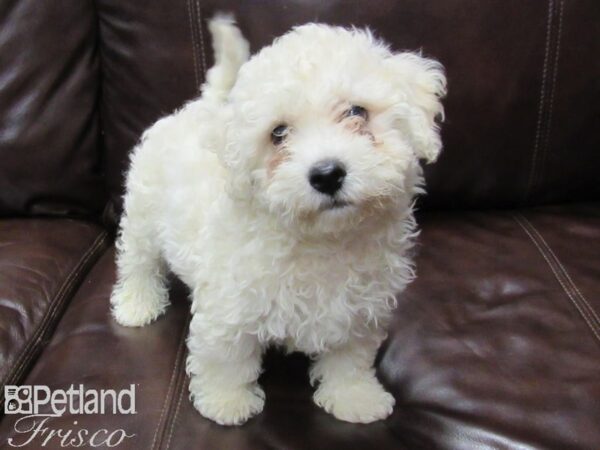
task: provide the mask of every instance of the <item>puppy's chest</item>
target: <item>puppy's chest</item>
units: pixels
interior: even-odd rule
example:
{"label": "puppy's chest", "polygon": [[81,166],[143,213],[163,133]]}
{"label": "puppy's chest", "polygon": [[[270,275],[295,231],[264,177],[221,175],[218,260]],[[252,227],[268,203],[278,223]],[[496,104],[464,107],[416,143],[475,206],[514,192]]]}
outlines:
{"label": "puppy's chest", "polygon": [[268,304],[264,315],[260,321],[259,337],[264,341],[284,343],[291,348],[307,352],[318,352],[329,346],[344,342],[350,335],[363,333],[378,321],[382,321],[389,314],[392,289],[390,268],[386,266],[385,259],[378,255],[361,259],[349,254],[332,254],[323,256],[309,255],[296,255],[292,258],[281,261],[276,270],[262,280],[269,286],[263,290],[271,294],[264,299]]}

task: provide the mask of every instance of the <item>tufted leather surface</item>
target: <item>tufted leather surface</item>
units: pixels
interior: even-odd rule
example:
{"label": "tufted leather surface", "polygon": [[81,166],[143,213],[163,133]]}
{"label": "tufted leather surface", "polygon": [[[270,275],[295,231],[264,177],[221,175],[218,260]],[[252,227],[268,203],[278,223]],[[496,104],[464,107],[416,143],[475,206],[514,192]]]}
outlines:
{"label": "tufted leather surface", "polygon": [[121,175],[126,165],[126,155],[146,127],[193,96],[206,68],[212,64],[210,42],[204,22],[218,10],[233,12],[255,52],[294,25],[316,20],[333,24],[369,26],[398,49],[421,50],[438,59],[447,67],[449,87],[443,136],[445,151],[438,162],[426,168],[428,191],[423,207],[428,209],[512,207],[522,205],[598,198],[600,191],[595,168],[600,166],[600,70],[600,41],[596,24],[600,21],[600,8],[596,0],[522,2],[518,0],[480,2],[475,0],[335,1],[308,0],[300,2],[269,0],[259,3],[230,0],[182,0],[175,2],[156,1],[143,6],[125,2],[99,1],[102,24],[115,32],[104,32],[102,40],[104,60],[108,75],[105,79],[105,133],[110,186],[116,214],[120,209]]}
{"label": "tufted leather surface", "polygon": [[[138,416],[67,416],[50,420],[53,428],[67,427],[76,418],[84,428],[122,428],[137,436],[118,448],[209,449],[412,449],[550,449],[591,450],[600,444],[600,376],[600,304],[596,294],[600,287],[600,247],[589,244],[600,240],[600,203],[521,211],[485,213],[429,213],[422,215],[418,263],[419,276],[400,299],[387,343],[379,355],[378,374],[398,400],[395,412],[388,420],[370,425],[353,425],[338,421],[313,405],[307,377],[308,360],[303,356],[269,352],[261,382],[268,396],[265,411],[240,428],[221,427],[202,418],[189,403],[181,347],[187,320],[186,290],[176,282],[171,297],[174,303],[165,317],[143,329],[125,329],[108,317],[108,297],[114,277],[113,251],[105,254],[77,293],[44,354],[26,379],[26,383],[50,383],[56,388],[82,383],[95,388],[138,386]],[[6,416],[0,425],[0,442],[16,434],[12,432],[14,416]],[[93,358],[80,359],[93,348]]]}
{"label": "tufted leather surface", "polygon": [[96,48],[97,42],[96,23],[93,3],[88,0],[2,0],[0,7],[0,216],[31,215],[98,215],[105,203],[103,182],[100,173],[100,156],[97,102],[99,70]]}
{"label": "tufted leather surface", "polygon": [[[66,219],[5,219],[0,222],[0,386],[20,382],[42,348],[73,293],[107,242],[107,233],[98,226]],[[4,396],[3,389],[0,393],[0,407]]]}

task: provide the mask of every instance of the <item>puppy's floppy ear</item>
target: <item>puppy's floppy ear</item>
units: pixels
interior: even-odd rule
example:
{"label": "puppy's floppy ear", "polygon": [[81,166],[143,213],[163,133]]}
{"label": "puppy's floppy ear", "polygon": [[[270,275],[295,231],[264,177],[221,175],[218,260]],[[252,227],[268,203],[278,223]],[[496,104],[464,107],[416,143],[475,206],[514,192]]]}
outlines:
{"label": "puppy's floppy ear", "polygon": [[444,112],[441,100],[446,94],[446,79],[443,66],[435,60],[425,58],[418,54],[407,52],[391,55],[386,61],[392,72],[395,84],[399,90],[404,111],[403,116],[406,123],[406,131],[409,135],[418,158],[423,159],[430,163],[436,161],[442,146],[436,119],[443,120]]}
{"label": "puppy's floppy ear", "polygon": [[249,59],[249,44],[240,31],[231,15],[218,14],[210,20],[208,26],[212,37],[212,41],[215,63],[208,71],[206,77],[206,81],[202,88],[203,98],[219,102],[224,102],[231,89],[235,83],[240,67]]}

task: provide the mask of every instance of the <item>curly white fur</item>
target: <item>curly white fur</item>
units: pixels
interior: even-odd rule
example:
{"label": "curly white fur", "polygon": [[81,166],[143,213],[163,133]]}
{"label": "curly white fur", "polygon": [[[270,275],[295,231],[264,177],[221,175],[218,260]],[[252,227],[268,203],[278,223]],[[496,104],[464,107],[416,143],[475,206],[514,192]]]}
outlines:
{"label": "curly white fur", "polygon": [[[416,233],[411,204],[423,181],[418,159],[435,160],[441,147],[436,118],[443,110],[439,99],[445,94],[445,78],[440,64],[411,53],[393,53],[368,31],[312,24],[297,27],[251,58],[248,54],[248,45],[230,18],[220,17],[211,21],[216,65],[209,71],[202,97],[150,127],[132,153],[118,246],[118,279],[111,298],[113,315],[121,325],[145,326],[164,312],[169,300],[164,275],[169,268],[192,289],[192,312],[187,369],[191,376],[190,391],[195,407],[205,416],[221,424],[240,424],[263,409],[264,394],[257,382],[263,350],[271,343],[307,353],[315,359],[310,381],[318,385],[314,401],[340,419],[355,422],[369,422],[389,416],[395,400],[378,382],[372,365],[398,294],[415,275],[408,252]],[[309,168],[322,159],[340,160],[348,173],[336,198],[344,207],[334,207],[331,198],[315,190],[308,181]],[[289,126],[284,145],[272,144],[269,133],[280,123]],[[351,105],[364,106],[369,117],[348,116]]]}

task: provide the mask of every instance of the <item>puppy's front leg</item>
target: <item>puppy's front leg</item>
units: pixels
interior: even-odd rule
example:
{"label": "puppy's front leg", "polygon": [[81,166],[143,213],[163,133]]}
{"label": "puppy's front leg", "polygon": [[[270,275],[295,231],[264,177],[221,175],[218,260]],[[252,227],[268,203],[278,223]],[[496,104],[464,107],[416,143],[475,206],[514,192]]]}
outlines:
{"label": "puppy's front leg", "polygon": [[251,335],[241,335],[230,326],[218,324],[196,313],[190,323],[190,335],[188,341],[189,355],[187,359],[187,371],[191,378],[189,387],[194,406],[203,416],[223,425],[238,425],[244,423],[251,417],[261,412],[264,405],[265,394],[257,382],[261,369],[262,350],[256,337]]}
{"label": "puppy's front leg", "polygon": [[340,347],[321,354],[311,369],[311,383],[320,382],[314,396],[315,403],[340,420],[359,423],[368,423],[386,418],[392,413],[395,400],[393,396],[387,392],[376,378],[373,364],[381,339],[377,338],[359,340],[355,339]]}

